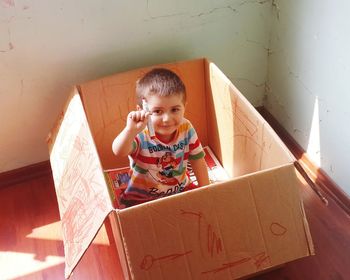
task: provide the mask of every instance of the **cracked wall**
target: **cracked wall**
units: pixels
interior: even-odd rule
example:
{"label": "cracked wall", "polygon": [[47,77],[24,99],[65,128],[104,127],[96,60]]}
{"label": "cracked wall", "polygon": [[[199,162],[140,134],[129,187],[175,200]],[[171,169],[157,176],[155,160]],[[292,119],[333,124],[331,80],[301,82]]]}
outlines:
{"label": "cracked wall", "polygon": [[272,1],[268,0],[206,0],[200,1],[186,0],[171,1],[167,0],[123,1],[114,1],[110,0],[101,2],[89,0],[68,1],[0,0],[0,120],[1,124],[0,137],[0,172],[2,172],[40,162],[48,159],[48,150],[45,139],[66,99],[72,85],[121,71],[154,64],[204,57],[208,57],[218,65],[255,106],[261,105],[264,96],[267,73],[267,59]]}
{"label": "cracked wall", "polygon": [[[350,188],[348,167],[350,163],[350,146],[349,142],[350,134],[346,128],[350,120],[350,99],[348,79],[350,72],[350,56],[349,51],[350,43],[349,34],[350,19],[348,15],[350,3],[338,0],[332,1],[328,0],[324,1],[309,0],[301,1],[274,0],[273,17],[269,58],[267,97],[264,104],[269,110],[308,153],[313,160],[319,163],[321,168],[346,192],[350,195]],[[316,145],[312,144],[316,140]]]}

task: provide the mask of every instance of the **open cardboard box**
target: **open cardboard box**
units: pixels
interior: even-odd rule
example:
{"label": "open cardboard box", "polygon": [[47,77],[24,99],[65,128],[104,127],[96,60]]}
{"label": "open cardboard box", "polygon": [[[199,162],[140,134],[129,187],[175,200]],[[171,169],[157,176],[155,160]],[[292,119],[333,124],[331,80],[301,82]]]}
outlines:
{"label": "open cardboard box", "polygon": [[222,182],[125,209],[113,209],[102,170],[127,166],[127,158],[117,158],[112,154],[111,145],[114,138],[124,126],[127,113],[135,107],[135,81],[151,67],[120,73],[75,87],[48,139],[52,169],[62,223],[66,266],[65,277],[70,275],[106,218],[110,219],[125,279],[234,279],[248,276],[314,253],[313,246],[298,189],[299,180],[294,165],[295,159],[271,128],[237,89],[213,63],[203,59],[160,65],[176,72],[183,80],[187,88],[188,98],[186,117],[191,120],[204,146],[209,146],[232,179]]}

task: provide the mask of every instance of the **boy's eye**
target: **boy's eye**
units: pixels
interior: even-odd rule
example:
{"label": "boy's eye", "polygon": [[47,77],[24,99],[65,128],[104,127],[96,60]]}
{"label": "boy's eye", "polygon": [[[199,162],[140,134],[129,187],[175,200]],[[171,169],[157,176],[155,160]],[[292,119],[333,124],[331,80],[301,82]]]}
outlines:
{"label": "boy's eye", "polygon": [[180,111],[180,108],[176,108],[178,107],[174,108],[173,107],[172,112],[174,112],[175,113]]}
{"label": "boy's eye", "polygon": [[153,109],[152,114],[159,115],[163,112],[160,110],[154,110]]}

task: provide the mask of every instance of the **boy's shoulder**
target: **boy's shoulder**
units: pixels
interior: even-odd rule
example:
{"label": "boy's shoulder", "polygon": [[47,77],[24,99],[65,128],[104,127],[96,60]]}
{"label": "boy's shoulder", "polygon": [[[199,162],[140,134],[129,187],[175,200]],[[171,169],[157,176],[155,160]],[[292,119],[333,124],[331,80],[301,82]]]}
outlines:
{"label": "boy's shoulder", "polygon": [[179,127],[178,131],[181,133],[185,133],[191,129],[192,128],[192,124],[191,123],[188,119],[184,118],[183,118],[182,122]]}
{"label": "boy's shoulder", "polygon": [[192,127],[192,123],[187,119],[185,118],[184,117],[180,126],[191,127]]}

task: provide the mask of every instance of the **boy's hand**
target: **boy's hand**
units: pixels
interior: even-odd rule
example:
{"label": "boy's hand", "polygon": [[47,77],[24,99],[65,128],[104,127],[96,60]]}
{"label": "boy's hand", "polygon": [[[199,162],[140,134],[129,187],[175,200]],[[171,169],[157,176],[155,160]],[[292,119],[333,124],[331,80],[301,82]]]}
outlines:
{"label": "boy's hand", "polygon": [[151,113],[144,110],[139,110],[137,111],[132,111],[128,114],[126,128],[130,131],[136,134],[140,133],[146,126],[148,121],[148,119],[151,114]]}
{"label": "boy's hand", "polygon": [[141,110],[138,106],[137,111],[132,111],[128,114],[125,128],[124,128],[114,140],[112,144],[112,149],[113,153],[117,156],[125,156],[129,155],[132,151],[133,146],[132,143],[135,136],[139,133],[146,127],[149,117],[151,113],[144,110]]}

